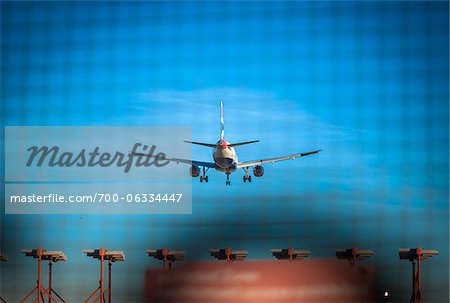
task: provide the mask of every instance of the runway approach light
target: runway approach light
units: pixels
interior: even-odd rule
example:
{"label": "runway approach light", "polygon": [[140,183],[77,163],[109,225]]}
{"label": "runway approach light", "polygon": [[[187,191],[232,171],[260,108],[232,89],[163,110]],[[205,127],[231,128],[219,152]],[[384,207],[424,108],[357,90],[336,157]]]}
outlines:
{"label": "runway approach light", "polygon": [[388,291],[384,291],[383,296],[383,302],[389,302],[389,293]]}
{"label": "runway approach light", "polygon": [[184,261],[185,255],[185,251],[181,251],[171,250],[170,250],[166,248],[162,249],[150,249],[145,251],[148,255],[149,256],[163,261],[163,270],[166,271],[166,262],[168,262],[169,268],[169,270],[171,270],[173,263],[177,261]]}
{"label": "runway approach light", "polygon": [[424,250],[420,247],[416,247],[418,248],[409,248],[411,249],[405,248],[400,248],[399,251],[399,255],[400,259],[406,259],[411,261],[411,262],[415,260],[420,260],[421,261],[430,258],[435,255],[436,255],[440,252],[436,250]]}
{"label": "runway approach light", "polygon": [[273,256],[279,260],[287,260],[291,261],[296,260],[302,260],[308,257],[311,253],[310,251],[306,250],[294,250],[296,249],[289,247],[291,248],[281,249],[271,249],[271,252]]}
{"label": "runway approach light", "polygon": [[212,256],[219,260],[224,260],[228,262],[235,261],[242,261],[248,256],[248,252],[245,250],[233,250],[230,248],[225,248],[223,249],[210,249],[208,250],[211,255]]}
{"label": "runway approach light", "polygon": [[[53,262],[67,261],[67,258],[63,251],[48,251],[41,248],[35,249],[25,249],[21,251],[25,256],[32,257],[37,260],[38,264],[37,281],[37,285],[19,302],[25,302],[32,294],[36,292],[36,299],[32,302],[44,302],[44,295],[48,295],[48,302],[65,302],[62,298],[52,287],[52,270]],[[48,288],[45,288],[42,284],[42,261],[48,261],[49,265]],[[55,299],[58,297],[59,301]],[[52,296],[56,294],[56,297]]]}
{"label": "runway approach light", "polygon": [[108,260],[112,262],[123,261],[125,261],[125,255],[123,251],[109,251],[103,248],[102,248],[94,250],[90,249],[83,250],[83,253],[86,253],[87,256],[102,260]]}
{"label": "runway approach light", "polygon": [[[111,301],[112,285],[111,286],[112,276],[112,262],[121,262],[125,261],[125,255],[123,251],[109,251],[104,248],[98,249],[87,249],[82,251],[89,257],[93,257],[95,259],[99,259],[100,263],[100,274],[99,287],[95,289],[93,293],[85,300],[82,302],[88,303],[92,298],[93,302],[105,303],[105,294],[108,294],[108,303],[112,302]],[[104,289],[104,260],[108,261],[108,287]],[[98,296],[94,297],[97,293],[98,291]]]}
{"label": "runway approach light", "polygon": [[39,249],[26,249],[22,250],[22,254],[23,253],[27,256],[28,256],[39,259],[44,260],[55,262],[62,261],[67,261],[67,258],[63,251],[48,251],[41,249],[37,248]]}
{"label": "runway approach light", "polygon": [[[412,294],[410,300],[411,303],[416,303],[423,302],[423,299],[420,287],[421,287],[421,261],[429,258],[440,253],[436,250],[424,250],[420,247],[415,248],[399,248],[399,256],[401,260],[409,260],[412,265],[412,286],[413,284]],[[415,265],[417,260],[417,272]]]}
{"label": "runway approach light", "polygon": [[356,265],[357,262],[368,258],[373,255],[374,255],[374,251],[370,250],[360,250],[357,248],[350,248],[346,249],[337,249],[336,252],[336,257],[341,260],[348,260],[352,266]]}

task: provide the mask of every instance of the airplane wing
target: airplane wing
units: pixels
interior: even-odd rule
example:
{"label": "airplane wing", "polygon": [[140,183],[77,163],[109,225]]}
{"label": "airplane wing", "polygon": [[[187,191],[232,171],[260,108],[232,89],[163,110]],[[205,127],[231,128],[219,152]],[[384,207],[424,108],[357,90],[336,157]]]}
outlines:
{"label": "airplane wing", "polygon": [[[175,162],[178,164],[180,163],[192,165],[203,167],[214,168],[216,163],[199,161],[184,159],[178,158],[174,158],[168,157],[166,156],[164,160]],[[148,157],[148,154],[140,153],[132,153],[132,155]]]}
{"label": "airplane wing", "polygon": [[250,167],[256,166],[257,165],[261,165],[267,163],[273,163],[286,160],[293,159],[291,160],[298,158],[318,153],[322,150],[317,150],[315,151],[308,152],[304,153],[301,153],[290,155],[278,157],[264,159],[251,161],[242,162],[237,164],[237,168]]}

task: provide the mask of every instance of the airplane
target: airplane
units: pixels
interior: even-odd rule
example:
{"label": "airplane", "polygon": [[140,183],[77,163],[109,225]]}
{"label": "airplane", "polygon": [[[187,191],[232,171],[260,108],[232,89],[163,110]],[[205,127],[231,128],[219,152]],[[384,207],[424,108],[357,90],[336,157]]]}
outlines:
{"label": "airplane", "polygon": [[[220,102],[220,140],[215,143],[207,143],[191,141],[183,141],[187,143],[213,148],[213,158],[214,162],[208,162],[166,157],[165,160],[172,161],[178,163],[191,164],[190,173],[191,177],[199,177],[200,182],[208,183],[208,177],[205,173],[210,169],[214,169],[227,175],[226,185],[231,185],[230,174],[241,168],[244,170],[243,182],[251,182],[252,180],[249,170],[252,166],[253,170],[253,175],[256,177],[262,177],[264,174],[264,169],[262,165],[268,163],[273,163],[290,159],[294,160],[297,158],[319,153],[322,150],[317,150],[308,152],[289,155],[278,157],[243,162],[239,162],[234,147],[260,142],[256,140],[234,143],[230,143],[225,140],[223,109],[223,102]],[[135,155],[145,155],[143,154],[135,153]],[[201,175],[200,174],[200,168],[202,168]]]}

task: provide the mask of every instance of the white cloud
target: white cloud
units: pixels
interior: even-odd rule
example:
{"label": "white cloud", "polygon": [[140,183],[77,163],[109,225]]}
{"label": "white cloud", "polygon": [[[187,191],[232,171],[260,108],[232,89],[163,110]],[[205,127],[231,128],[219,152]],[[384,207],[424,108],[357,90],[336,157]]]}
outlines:
{"label": "white cloud", "polygon": [[[135,122],[140,123],[151,120],[162,122],[183,123],[194,126],[201,125],[208,125],[211,129],[218,124],[219,101],[224,101],[226,127],[236,130],[240,128],[251,134],[254,129],[262,131],[265,136],[279,136],[283,134],[298,137],[298,139],[313,137],[317,139],[323,138],[327,142],[352,138],[354,130],[341,128],[311,114],[301,107],[301,102],[279,98],[272,93],[258,91],[246,88],[239,88],[220,87],[187,91],[179,90],[153,90],[135,94],[131,109],[137,116]],[[238,130],[237,135],[241,134],[242,130]]]}

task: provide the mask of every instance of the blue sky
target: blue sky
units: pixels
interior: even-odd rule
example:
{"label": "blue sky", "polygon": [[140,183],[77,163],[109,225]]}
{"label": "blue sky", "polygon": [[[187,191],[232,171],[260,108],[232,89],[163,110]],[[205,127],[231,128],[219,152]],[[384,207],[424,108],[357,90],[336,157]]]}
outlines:
{"label": "blue sky", "polygon": [[[226,188],[224,175],[212,172],[207,186],[193,179],[193,214],[189,216],[56,216],[2,216],[2,246],[11,257],[6,275],[2,270],[2,281],[10,291],[5,294],[16,301],[25,290],[24,285],[12,286],[11,281],[16,278],[33,283],[33,271],[24,269],[32,262],[16,252],[21,248],[38,246],[65,249],[71,261],[57,266],[62,279],[77,286],[60,285],[69,301],[76,299],[78,293],[88,294],[97,268],[79,252],[82,248],[102,246],[113,249],[124,248],[130,257],[126,264],[117,264],[117,281],[141,280],[146,265],[157,265],[141,252],[148,247],[175,246],[208,260],[205,250],[216,245],[249,249],[251,258],[267,258],[270,247],[291,245],[310,249],[315,257],[330,257],[336,247],[356,246],[374,249],[378,254],[368,262],[377,265],[377,280],[382,288],[390,288],[395,299],[404,300],[410,296],[409,265],[398,261],[397,248],[421,246],[440,250],[440,255],[427,263],[424,284],[425,299],[437,301],[448,301],[448,183],[448,65],[448,2],[230,2],[44,2],[1,2],[2,63],[2,125],[192,125],[194,140],[215,142],[219,137],[218,109],[220,100],[224,100],[226,137],[229,142],[258,139],[260,143],[238,148],[238,157],[243,160],[321,149],[322,154],[266,167],[265,177],[243,185],[241,172],[232,175],[232,187]],[[127,299],[141,284],[123,283],[115,293]],[[210,160],[211,151],[201,147],[193,147],[193,156],[199,160]]]}

